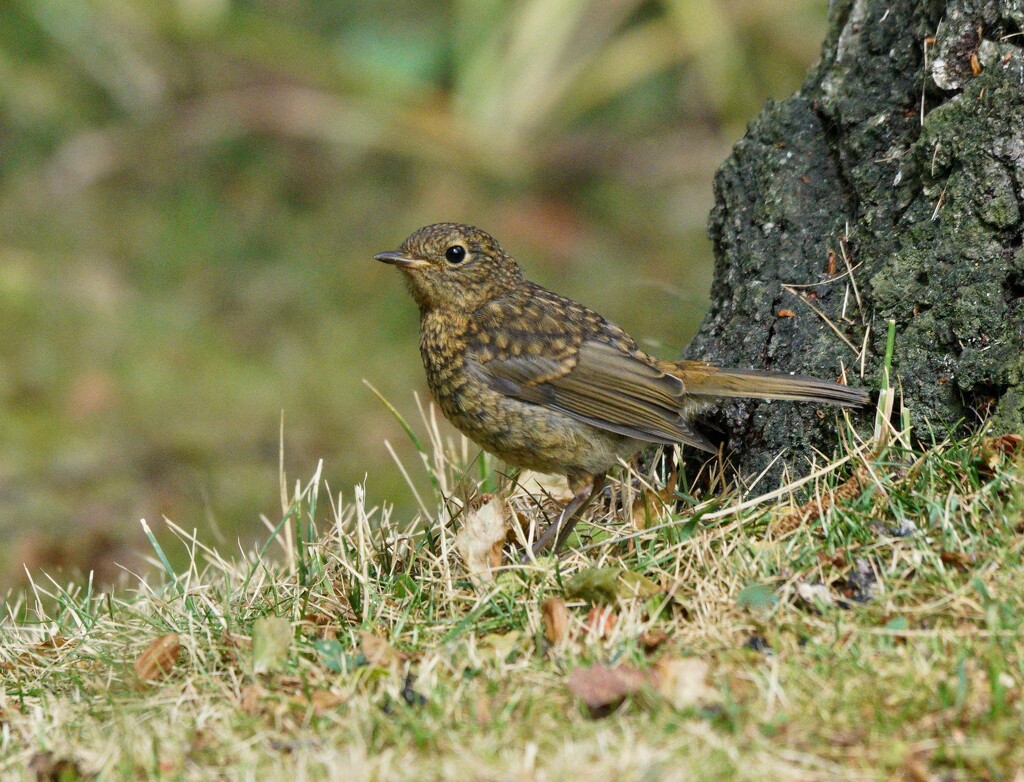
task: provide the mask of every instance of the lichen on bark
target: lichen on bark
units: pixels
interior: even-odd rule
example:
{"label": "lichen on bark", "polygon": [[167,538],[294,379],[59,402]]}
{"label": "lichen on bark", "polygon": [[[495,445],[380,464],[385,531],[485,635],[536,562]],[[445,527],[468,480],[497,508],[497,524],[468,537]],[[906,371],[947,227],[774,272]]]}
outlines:
{"label": "lichen on bark", "polygon": [[[986,417],[997,430],[1024,430],[1024,251],[1022,247],[1024,180],[1024,0],[851,0],[833,3],[822,58],[796,96],[767,106],[718,172],[710,230],[717,257],[711,309],[685,355],[719,363],[836,376],[844,369],[850,383],[877,387],[888,319],[896,320],[897,346],[894,367],[913,420],[940,428],[975,425]],[[731,433],[730,453],[741,474],[756,475],[788,448],[787,464],[816,450],[831,453],[836,447],[836,417],[813,408],[778,402],[745,402],[724,407],[717,423]],[[866,432],[872,416],[863,412],[857,421]]]}

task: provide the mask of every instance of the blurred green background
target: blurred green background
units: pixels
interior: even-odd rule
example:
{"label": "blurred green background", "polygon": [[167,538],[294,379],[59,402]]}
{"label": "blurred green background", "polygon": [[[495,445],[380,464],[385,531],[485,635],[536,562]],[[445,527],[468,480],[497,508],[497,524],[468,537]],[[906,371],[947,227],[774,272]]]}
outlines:
{"label": "blurred green background", "polygon": [[321,457],[332,489],[347,489],[369,474],[368,493],[411,516],[414,502],[382,445],[389,438],[410,465],[416,460],[398,425],[360,381],[370,379],[407,417],[416,417],[413,391],[426,392],[417,349],[415,309],[395,271],[371,260],[421,225],[446,219],[474,223],[496,235],[536,280],[589,304],[625,326],[652,351],[675,356],[695,330],[706,306],[712,259],[704,231],[714,171],[765,99],[793,92],[817,55],[825,24],[825,0],[465,0],[461,2],[321,0],[5,0],[0,7],[0,582],[11,583],[28,566],[98,568],[104,578],[146,546],[137,521],[144,516],[157,528],[163,515],[227,549],[264,533],[260,513],[278,519],[278,428],[282,410],[289,480],[308,480]]}

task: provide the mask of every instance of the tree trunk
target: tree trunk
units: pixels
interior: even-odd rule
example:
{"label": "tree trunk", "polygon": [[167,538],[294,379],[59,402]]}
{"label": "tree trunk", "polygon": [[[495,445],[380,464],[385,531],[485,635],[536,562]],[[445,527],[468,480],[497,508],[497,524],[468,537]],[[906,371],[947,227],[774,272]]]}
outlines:
{"label": "tree trunk", "polygon": [[[725,364],[837,377],[843,367],[851,384],[878,387],[888,319],[896,320],[895,374],[918,432],[928,423],[939,430],[990,417],[998,430],[1024,430],[1024,258],[1021,203],[1024,182],[1024,0],[842,0],[831,4],[829,32],[820,61],[796,96],[767,106],[718,172],[710,229],[717,257],[711,309],[685,355]],[[731,434],[729,452],[741,475],[756,475],[786,448],[785,463],[796,469],[815,448],[830,454],[836,449],[836,419],[806,404],[746,402],[725,407],[716,421]],[[871,413],[855,416],[865,434],[870,431]]]}

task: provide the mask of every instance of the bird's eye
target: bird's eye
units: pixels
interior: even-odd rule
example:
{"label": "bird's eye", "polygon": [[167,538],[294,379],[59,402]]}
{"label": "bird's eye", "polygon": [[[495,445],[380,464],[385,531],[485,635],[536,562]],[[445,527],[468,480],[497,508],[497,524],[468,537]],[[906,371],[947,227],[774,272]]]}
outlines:
{"label": "bird's eye", "polygon": [[448,262],[452,264],[457,264],[465,260],[467,253],[466,249],[460,245],[453,245],[445,250],[445,257]]}

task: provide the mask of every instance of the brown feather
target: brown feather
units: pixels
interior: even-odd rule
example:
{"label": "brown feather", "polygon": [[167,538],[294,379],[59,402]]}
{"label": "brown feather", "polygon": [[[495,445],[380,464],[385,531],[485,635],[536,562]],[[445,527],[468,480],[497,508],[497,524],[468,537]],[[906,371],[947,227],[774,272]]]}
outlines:
{"label": "brown feather", "polygon": [[670,362],[659,362],[664,369],[682,380],[688,394],[712,398],[735,397],[777,399],[827,403],[853,407],[870,403],[870,397],[864,390],[808,376],[751,369],[722,369],[706,363],[685,361],[676,363]]}

